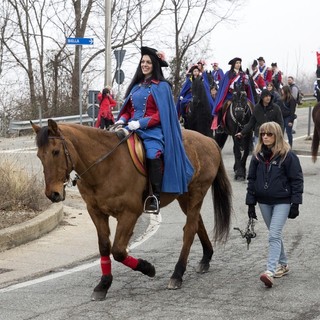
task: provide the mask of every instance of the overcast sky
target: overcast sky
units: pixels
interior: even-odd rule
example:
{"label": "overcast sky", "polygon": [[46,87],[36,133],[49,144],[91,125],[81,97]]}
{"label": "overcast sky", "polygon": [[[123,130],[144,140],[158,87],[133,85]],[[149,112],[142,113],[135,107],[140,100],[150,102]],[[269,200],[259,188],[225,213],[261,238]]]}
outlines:
{"label": "overcast sky", "polygon": [[[304,0],[300,1],[284,0],[245,0],[246,7],[242,9],[239,13],[240,22],[235,26],[225,25],[221,25],[213,32],[211,41],[214,45],[214,50],[211,57],[207,57],[206,61],[209,63],[209,68],[211,62],[217,61],[225,72],[229,68],[228,61],[235,57],[239,57],[243,60],[242,64],[244,69],[252,64],[253,60],[263,56],[268,66],[273,62],[277,62],[279,68],[287,75],[299,76],[301,72],[307,74],[315,74],[316,66],[316,51],[320,52],[320,17],[320,0]],[[296,73],[299,68],[299,74]]]}

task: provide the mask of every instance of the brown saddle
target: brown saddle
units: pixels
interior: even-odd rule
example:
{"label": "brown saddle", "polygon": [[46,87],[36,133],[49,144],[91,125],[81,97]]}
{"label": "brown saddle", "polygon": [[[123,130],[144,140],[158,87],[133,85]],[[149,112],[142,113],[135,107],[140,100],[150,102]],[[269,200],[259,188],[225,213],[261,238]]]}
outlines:
{"label": "brown saddle", "polygon": [[147,175],[145,163],[146,163],[145,152],[142,141],[136,133],[134,133],[127,139],[127,143],[130,155],[135,166],[140,173],[145,176]]}

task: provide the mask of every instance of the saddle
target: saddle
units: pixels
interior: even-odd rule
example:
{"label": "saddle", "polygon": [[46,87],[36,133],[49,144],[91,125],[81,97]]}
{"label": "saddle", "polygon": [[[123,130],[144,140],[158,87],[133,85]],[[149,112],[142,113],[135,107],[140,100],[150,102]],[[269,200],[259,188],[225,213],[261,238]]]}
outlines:
{"label": "saddle", "polygon": [[122,140],[126,139],[128,148],[129,149],[129,153],[134,164],[136,168],[143,176],[147,176],[146,165],[146,160],[144,147],[142,142],[138,135],[134,132],[129,133],[129,131],[120,125],[113,125],[108,128],[109,131],[112,131],[116,133],[117,137],[121,140]]}
{"label": "saddle", "polygon": [[137,134],[133,133],[127,140],[127,143],[130,155],[132,160],[134,164],[137,169],[142,175],[147,176],[146,168],[145,164],[146,162],[145,151],[141,140]]}

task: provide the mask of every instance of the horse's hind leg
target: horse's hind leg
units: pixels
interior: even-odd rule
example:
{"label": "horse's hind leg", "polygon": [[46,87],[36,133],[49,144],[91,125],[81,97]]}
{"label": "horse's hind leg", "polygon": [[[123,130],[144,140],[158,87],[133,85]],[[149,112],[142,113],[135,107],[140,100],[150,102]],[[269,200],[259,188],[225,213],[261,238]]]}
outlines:
{"label": "horse's hind leg", "polygon": [[200,209],[202,204],[202,202],[192,208],[187,210],[188,204],[184,205],[185,202],[183,202],[180,197],[178,200],[181,207],[183,211],[187,216],[186,223],[183,229],[183,244],[178,261],[175,266],[175,268],[168,285],[168,289],[177,289],[181,288],[182,283],[182,279],[186,269],[187,263],[188,258],[190,251],[195,235],[198,231]]}
{"label": "horse's hind leg", "polygon": [[203,256],[196,269],[196,272],[200,273],[204,273],[208,271],[210,266],[210,262],[212,258],[213,253],[213,249],[212,244],[209,238],[205,227],[202,219],[201,215],[199,216],[198,233],[197,231],[203,250]]}

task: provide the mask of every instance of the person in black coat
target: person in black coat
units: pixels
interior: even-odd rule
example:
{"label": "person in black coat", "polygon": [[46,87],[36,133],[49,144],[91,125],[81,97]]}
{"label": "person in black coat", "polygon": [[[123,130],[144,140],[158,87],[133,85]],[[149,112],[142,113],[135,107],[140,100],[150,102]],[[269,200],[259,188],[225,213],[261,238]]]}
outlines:
{"label": "person in black coat", "polygon": [[259,133],[259,138],[249,166],[246,202],[248,206],[248,216],[252,219],[257,219],[255,205],[258,203],[262,216],[269,231],[269,251],[267,265],[267,271],[260,275],[260,279],[267,287],[272,287],[275,278],[281,277],[289,272],[287,257],[285,253],[282,237],[282,231],[288,218],[295,219],[299,214],[299,204],[302,204],[303,184],[303,172],[298,158],[296,154],[292,152],[289,144],[284,139],[282,128],[275,122],[266,122],[260,126]]}
{"label": "person in black coat", "polygon": [[255,106],[253,112],[249,121],[240,132],[235,135],[236,137],[241,138],[243,135],[250,134],[252,130],[254,130],[255,144],[256,144],[258,140],[259,130],[261,125],[266,122],[274,121],[279,124],[282,129],[284,128],[284,124],[281,110],[278,105],[273,103],[273,97],[269,90],[265,89],[261,93],[260,100]]}

